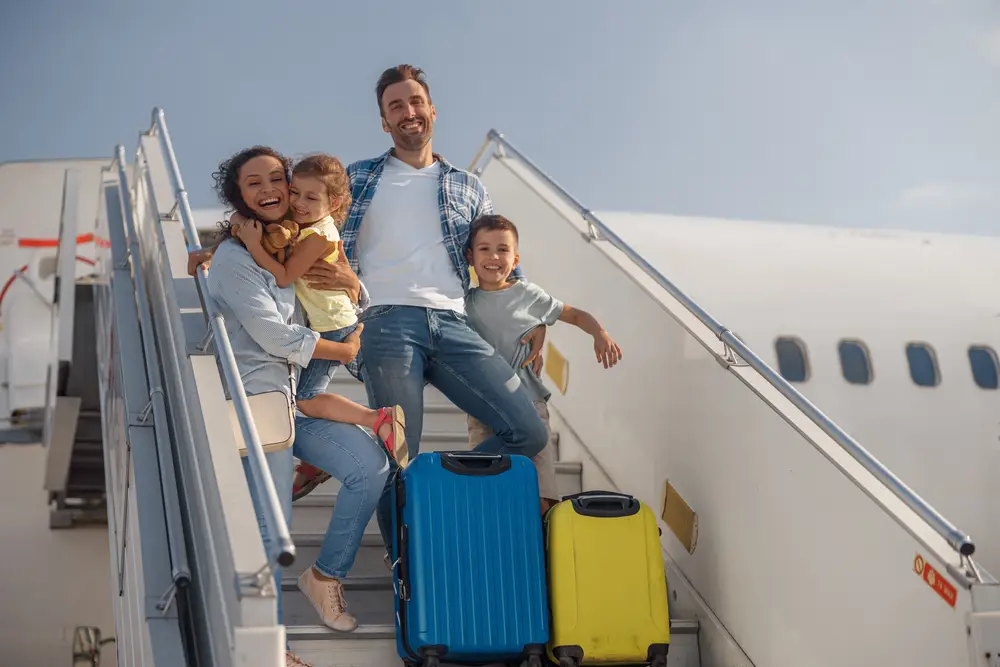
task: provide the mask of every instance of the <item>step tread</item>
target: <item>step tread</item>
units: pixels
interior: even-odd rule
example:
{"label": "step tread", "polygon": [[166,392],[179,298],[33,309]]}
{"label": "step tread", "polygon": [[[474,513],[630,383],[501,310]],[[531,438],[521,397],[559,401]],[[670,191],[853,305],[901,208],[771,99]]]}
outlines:
{"label": "step tread", "polygon": [[[322,490],[327,483],[324,483],[311,493],[303,498],[293,501],[293,507],[332,507],[335,501],[336,496],[336,492],[328,492],[324,493]],[[555,463],[555,470],[557,475],[577,475],[582,473],[582,462],[576,461],[560,461]]]}
{"label": "step tread", "polygon": [[[393,586],[393,576],[385,569],[385,574],[349,575],[341,579],[346,591],[355,590],[391,590]],[[282,576],[282,591],[297,591],[297,576]],[[380,558],[379,564],[384,569]]]}
{"label": "step tread", "polygon": [[[304,640],[372,639],[382,639],[395,641],[395,624],[363,624],[359,622],[359,626],[354,632],[348,633],[339,632],[331,629],[324,625],[292,625],[286,626],[286,631],[289,641]],[[671,635],[676,636],[697,634],[700,626],[699,621],[691,619],[671,619]]]}

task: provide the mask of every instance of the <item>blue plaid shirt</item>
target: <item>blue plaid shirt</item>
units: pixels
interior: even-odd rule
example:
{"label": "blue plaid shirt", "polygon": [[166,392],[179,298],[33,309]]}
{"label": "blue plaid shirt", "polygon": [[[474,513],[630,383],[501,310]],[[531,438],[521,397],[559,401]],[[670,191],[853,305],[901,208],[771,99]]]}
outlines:
{"label": "blue plaid shirt", "polygon": [[[468,243],[471,223],[479,216],[493,213],[492,203],[480,179],[472,173],[454,167],[441,156],[435,153],[434,157],[441,165],[439,181],[438,201],[442,232],[448,252],[465,292],[470,289],[471,281],[468,262],[465,253]],[[386,160],[394,153],[392,148],[377,158],[357,161],[347,167],[352,189],[352,204],[346,221],[341,231],[344,251],[353,270],[363,281],[363,273],[360,268],[359,257],[360,253],[355,250],[355,244],[366,213],[378,187]],[[359,368],[362,356],[360,352],[348,368],[352,375],[361,380]],[[524,277],[519,266],[512,274],[516,277]]]}

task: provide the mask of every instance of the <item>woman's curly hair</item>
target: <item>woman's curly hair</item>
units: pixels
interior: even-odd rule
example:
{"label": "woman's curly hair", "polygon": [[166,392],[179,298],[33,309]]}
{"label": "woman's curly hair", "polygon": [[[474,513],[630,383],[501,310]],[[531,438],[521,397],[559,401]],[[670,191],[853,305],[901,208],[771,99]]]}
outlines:
{"label": "woman's curly hair", "polygon": [[[213,172],[214,188],[221,203],[228,206],[230,210],[237,212],[249,218],[256,217],[247,205],[242,196],[239,184],[239,171],[248,161],[261,156],[269,156],[279,160],[285,167],[286,184],[291,181],[291,160],[270,147],[256,145],[240,151],[220,163],[217,171]],[[227,219],[217,223],[220,229],[217,243],[232,237],[231,223]]]}

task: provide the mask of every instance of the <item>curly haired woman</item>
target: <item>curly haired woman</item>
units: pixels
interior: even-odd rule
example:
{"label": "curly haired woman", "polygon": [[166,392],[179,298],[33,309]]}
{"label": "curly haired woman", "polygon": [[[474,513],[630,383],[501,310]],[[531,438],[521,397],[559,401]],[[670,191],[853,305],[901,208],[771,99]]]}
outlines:
{"label": "curly haired woman", "polygon": [[[266,454],[286,521],[291,521],[293,456],[324,469],[343,483],[316,562],[298,579],[298,585],[327,626],[340,631],[355,630],[358,621],[347,611],[341,579],[352,567],[364,530],[374,511],[389,471],[387,452],[358,426],[307,416],[299,412],[295,421],[295,439],[292,448]],[[358,351],[358,340],[354,332],[342,342],[329,341],[301,323],[293,286],[280,286],[271,272],[259,266],[246,245],[252,246],[250,233],[224,222],[221,240],[212,258],[208,279],[209,292],[223,314],[242,382],[248,395],[277,390],[293,396],[288,367],[306,368],[312,360],[350,361]],[[266,225],[282,221],[289,211],[289,160],[270,148],[255,145],[222,162],[214,176],[219,199],[244,216]],[[278,621],[282,618],[280,569],[275,575],[278,597]],[[256,511],[260,517],[260,502],[253,484],[249,486]],[[355,298],[366,304],[367,294],[359,282]],[[288,665],[303,665],[290,651],[285,658]],[[273,538],[262,530],[265,544]],[[243,465],[249,476],[247,460]]]}

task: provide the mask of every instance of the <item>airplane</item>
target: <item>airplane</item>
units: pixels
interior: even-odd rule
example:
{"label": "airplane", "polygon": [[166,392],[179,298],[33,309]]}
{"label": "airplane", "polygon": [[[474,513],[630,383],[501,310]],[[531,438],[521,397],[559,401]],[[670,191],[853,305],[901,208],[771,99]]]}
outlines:
{"label": "airplane", "polygon": [[[593,215],[701,307],[720,320],[765,361],[935,507],[977,537],[977,559],[993,572],[1000,572],[1000,539],[992,490],[998,470],[998,318],[1000,314],[1000,269],[991,261],[1000,249],[999,238],[607,211]],[[0,225],[0,277],[6,284],[0,307],[0,440],[6,438],[0,475],[7,501],[0,520],[6,538],[0,546],[0,559],[40,567],[38,575],[13,567],[0,580],[0,589],[24,602],[0,612],[0,645],[20,645],[19,655],[54,655],[71,643],[78,624],[114,629],[107,599],[109,546],[107,526],[67,532],[49,529],[82,514],[80,508],[60,506],[58,494],[38,483],[49,473],[45,453],[30,445],[32,432],[40,438],[50,416],[44,409],[56,383],[51,368],[59,369],[60,352],[42,332],[53,324],[55,260],[63,212],[51,197],[41,202],[14,195],[31,190],[62,191],[65,168],[80,171],[80,230],[90,230],[101,173],[108,160],[0,164],[0,201],[9,201]],[[103,239],[87,231],[77,236],[74,263],[78,283],[97,278]],[[44,629],[32,629],[28,620],[41,614],[51,590],[73,590],[69,600]],[[629,329],[637,302],[603,305],[619,315],[604,322],[612,334]],[[225,211],[211,208],[194,210],[194,224],[206,240]],[[546,259],[541,248],[522,250],[527,274]],[[684,339],[685,354],[704,357],[704,349],[693,339]],[[623,347],[625,363],[639,351]],[[684,429],[685,424],[665,423],[663,429]],[[514,220],[524,231],[532,220]]]}

